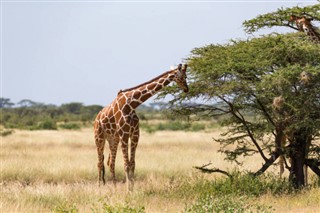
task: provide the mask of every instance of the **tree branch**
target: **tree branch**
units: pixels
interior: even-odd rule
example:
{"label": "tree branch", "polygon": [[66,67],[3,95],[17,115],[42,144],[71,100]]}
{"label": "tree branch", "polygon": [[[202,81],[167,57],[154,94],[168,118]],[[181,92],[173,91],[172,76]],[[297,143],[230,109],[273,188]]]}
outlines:
{"label": "tree branch", "polygon": [[258,171],[254,173],[254,176],[258,176],[264,173],[277,159],[280,155],[281,154],[280,150],[278,151],[277,151],[274,153],[272,155],[269,159],[268,158],[265,164],[263,164],[263,165]]}
{"label": "tree branch", "polygon": [[275,124],[272,118],[268,112],[266,108],[262,102],[258,98],[255,94],[252,94],[256,99],[257,102],[260,107],[260,108],[265,116],[266,116],[267,120],[269,120],[270,123],[274,126],[275,126]]}
{"label": "tree branch", "polygon": [[305,165],[309,166],[310,169],[316,174],[320,177],[320,172],[319,165],[320,167],[320,162],[313,159],[306,159],[305,161]]}
{"label": "tree branch", "polygon": [[238,119],[242,124],[244,126],[249,137],[252,141],[255,146],[259,152],[262,158],[267,162],[268,159],[267,159],[258,143],[255,139],[248,125],[247,126],[247,121],[245,120],[243,116],[238,110],[234,109],[234,107],[232,103],[228,101],[224,98],[221,96],[217,96],[220,98],[231,108],[230,113]]}
{"label": "tree branch", "polygon": [[209,164],[206,164],[200,167],[196,166],[192,168],[194,168],[199,170],[204,173],[210,173],[208,174],[215,173],[221,173],[229,177],[232,177],[232,175],[227,172],[223,170],[217,169],[219,168],[212,168],[214,169],[205,168],[208,166],[213,164],[211,163],[207,163]]}

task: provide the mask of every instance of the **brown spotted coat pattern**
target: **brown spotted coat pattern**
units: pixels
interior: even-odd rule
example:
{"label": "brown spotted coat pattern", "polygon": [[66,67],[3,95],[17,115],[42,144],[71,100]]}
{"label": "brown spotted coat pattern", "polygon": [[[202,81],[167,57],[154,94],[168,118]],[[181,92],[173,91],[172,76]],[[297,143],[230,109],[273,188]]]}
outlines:
{"label": "brown spotted coat pattern", "polygon": [[139,119],[135,111],[136,108],[164,87],[173,81],[175,81],[184,92],[188,92],[188,87],[186,81],[186,71],[187,65],[182,66],[181,63],[176,69],[166,72],[159,76],[145,83],[129,89],[124,90],[120,90],[117,96],[110,105],[107,106],[100,111],[97,116],[94,123],[94,134],[98,157],[98,168],[99,186],[101,181],[105,184],[105,173],[104,158],[105,140],[108,140],[109,150],[109,156],[106,164],[109,166],[113,183],[115,184],[115,163],[118,146],[120,142],[123,155],[124,163],[124,168],[126,176],[127,188],[130,192],[133,187],[133,179],[135,167],[135,154],[139,139]]}
{"label": "brown spotted coat pattern", "polygon": [[299,31],[303,32],[309,37],[311,41],[317,44],[320,44],[320,34],[312,24],[312,22],[311,24],[312,19],[304,17],[300,17],[292,15],[290,18],[290,21],[295,22],[297,27]]}

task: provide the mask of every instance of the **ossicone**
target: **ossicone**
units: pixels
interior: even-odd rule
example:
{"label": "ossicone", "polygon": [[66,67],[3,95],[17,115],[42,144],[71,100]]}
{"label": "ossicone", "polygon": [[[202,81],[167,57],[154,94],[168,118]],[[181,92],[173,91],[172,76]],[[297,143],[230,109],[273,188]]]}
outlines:
{"label": "ossicone", "polygon": [[185,72],[186,72],[188,65],[186,64],[184,64],[182,71]]}

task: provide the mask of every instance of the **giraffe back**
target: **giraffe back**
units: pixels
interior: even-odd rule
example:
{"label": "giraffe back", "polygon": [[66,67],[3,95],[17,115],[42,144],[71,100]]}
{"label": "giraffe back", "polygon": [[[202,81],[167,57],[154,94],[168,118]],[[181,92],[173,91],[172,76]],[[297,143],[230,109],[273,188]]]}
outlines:
{"label": "giraffe back", "polygon": [[108,135],[116,135],[120,134],[121,135],[125,132],[129,134],[133,132],[131,127],[135,126],[138,119],[136,115],[135,111],[131,105],[130,106],[131,102],[130,97],[126,97],[123,93],[119,92],[118,96],[113,100],[113,102],[101,110],[97,116],[96,120],[100,123],[101,127],[105,132]]}

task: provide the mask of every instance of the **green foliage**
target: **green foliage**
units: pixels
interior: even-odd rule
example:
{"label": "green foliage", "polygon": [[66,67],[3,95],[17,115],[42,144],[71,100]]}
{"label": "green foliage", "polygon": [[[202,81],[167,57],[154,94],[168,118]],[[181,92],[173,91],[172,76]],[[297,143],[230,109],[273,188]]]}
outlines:
{"label": "green foliage", "polygon": [[163,131],[167,130],[174,131],[197,131],[204,130],[206,129],[206,125],[202,123],[191,123],[180,121],[165,121],[167,122],[163,122],[155,124],[150,124],[147,122],[142,122],[140,125],[140,127],[149,133],[152,133],[158,131]]}
{"label": "green foliage", "polygon": [[82,103],[72,102],[74,103],[70,103],[61,105],[61,109],[66,112],[68,113],[75,114],[80,114],[81,108],[82,110],[83,105]]}
{"label": "green foliage", "polygon": [[281,26],[288,27],[295,29],[294,23],[290,22],[290,17],[291,15],[300,16],[306,16],[316,21],[316,20],[320,21],[320,4],[314,4],[316,5],[307,6],[302,8],[298,6],[291,8],[281,8],[274,12],[269,13],[261,15],[253,19],[244,22],[243,24],[244,28],[247,33],[252,33],[259,30],[259,29],[267,27],[269,28],[277,26]]}
{"label": "green foliage", "polygon": [[59,128],[63,129],[74,130],[78,130],[80,129],[80,125],[77,123],[62,123],[64,124],[59,124]]}
{"label": "green foliage", "polygon": [[294,191],[289,182],[269,174],[256,177],[251,174],[245,174],[238,172],[232,172],[230,178],[219,178],[213,181],[208,181],[198,182],[190,191],[194,193],[198,193],[203,196],[212,196],[210,195],[219,196],[223,196],[225,195],[237,197],[242,196],[254,197],[258,197],[267,194],[271,194],[276,196],[290,193],[294,192]]}
{"label": "green foliage", "polygon": [[267,175],[260,177],[256,177],[251,174],[234,173],[231,178],[216,181],[209,189],[210,193],[225,195],[227,194],[237,196],[251,196],[255,197],[257,196],[261,196],[268,193],[275,195],[287,194],[293,191],[288,181],[282,180],[277,178],[272,175]]}
{"label": "green foliage", "polygon": [[[43,129],[57,129],[57,122],[67,122],[59,126],[62,128],[69,129],[79,129],[80,125],[71,122],[76,122],[80,121],[85,122],[90,122],[94,119],[96,115],[103,107],[96,105],[84,106],[80,103],[75,103],[65,104],[59,107],[58,106],[39,104],[29,100],[24,100],[20,102],[21,107],[1,108],[0,111],[1,115],[1,119],[0,124],[7,128],[30,129],[30,130]],[[8,98],[7,102],[10,100]]]}
{"label": "green foliage", "polygon": [[108,213],[143,213],[145,212],[145,208],[144,207],[134,208],[131,207],[127,205],[121,206],[112,206],[105,204],[103,207],[103,212]]}
{"label": "green foliage", "polygon": [[57,128],[57,126],[55,122],[51,120],[45,120],[40,122],[36,125],[37,126],[31,128],[31,130],[42,130],[40,129],[47,130],[56,130]]}
{"label": "green foliage", "polygon": [[15,104],[11,102],[10,99],[1,97],[0,100],[0,108],[9,108],[13,106]]}
{"label": "green foliage", "polygon": [[4,137],[12,134],[14,131],[10,129],[2,129],[1,127],[0,132],[0,136]]}
{"label": "green foliage", "polygon": [[265,213],[274,212],[274,210],[272,206],[268,206],[260,204],[252,203],[253,204],[248,203],[248,197],[244,196],[238,197],[231,197],[226,195],[224,196],[219,197],[211,196],[205,196],[198,199],[196,203],[190,206],[186,206],[185,212],[194,212],[201,213],[218,212],[231,213],[238,212],[236,213],[253,212],[258,212]]}
{"label": "green foliage", "polygon": [[79,211],[74,203],[70,205],[71,204],[67,204],[69,203],[65,201],[60,203],[52,209],[52,212],[55,213],[78,213]]}
{"label": "green foliage", "polygon": [[[186,60],[190,67],[189,74],[189,93],[178,95],[178,90],[173,87],[160,93],[159,97],[163,97],[169,93],[173,93],[175,98],[170,102],[172,110],[180,115],[189,115],[203,113],[212,118],[220,117],[221,124],[229,128],[218,138],[214,139],[222,145],[219,151],[226,155],[226,159],[241,164],[238,160],[240,156],[249,157],[255,154],[259,154],[265,163],[259,171],[263,173],[277,158],[269,158],[270,155],[278,157],[283,150],[292,159],[291,169],[292,173],[289,178],[298,185],[303,184],[302,164],[294,163],[303,161],[308,157],[305,162],[320,162],[319,144],[314,139],[319,137],[320,123],[320,45],[311,42],[303,33],[292,33],[290,34],[272,34],[243,41],[232,41],[223,45],[209,45],[192,50],[192,55]],[[264,27],[284,26],[296,29],[289,21],[291,15],[312,17],[315,21],[319,20],[320,4],[301,8],[297,7],[286,9],[280,9],[273,13],[264,14],[244,23],[247,32],[252,33]],[[280,144],[284,135],[290,137],[286,146],[282,148]],[[308,164],[311,169],[319,175],[319,167]],[[275,105],[273,101],[282,98],[282,105]],[[191,100],[200,101],[200,104],[189,104]],[[304,153],[300,155],[296,153]]]}
{"label": "green foliage", "polygon": [[[270,137],[279,119],[272,106],[273,99],[281,95],[286,99],[285,105],[289,114],[294,119],[290,121],[291,128],[296,129],[308,124],[314,137],[319,132],[320,122],[320,105],[319,101],[320,87],[320,46],[300,38],[299,34],[288,34],[286,35],[270,35],[246,41],[234,41],[224,45],[211,45],[194,49],[188,63],[191,68],[190,73],[192,81],[189,83],[190,93],[178,96],[171,102],[171,108],[180,112],[180,114],[197,113],[201,112],[212,118],[223,115],[220,119],[222,125],[229,127],[223,138],[215,139],[222,144],[220,151],[226,154],[227,159],[236,161],[239,156],[249,156],[259,152],[265,160],[265,155],[262,150],[271,154],[274,144],[274,138]],[[309,73],[312,77],[309,83],[305,84],[301,80],[300,76],[303,71]],[[195,99],[205,99],[207,104],[187,105],[183,103]],[[237,144],[233,150],[229,145]],[[254,117],[247,117],[250,112]],[[165,90],[162,95],[168,94]]]}
{"label": "green foliage", "polygon": [[120,205],[121,204],[115,205],[111,205],[109,204],[105,201],[101,199],[98,203],[102,205],[96,205],[90,209],[92,209],[92,212],[97,213],[103,212],[104,213],[144,213],[146,212],[144,207],[130,207],[128,203],[124,204]]}
{"label": "green foliage", "polygon": [[[248,201],[267,194],[271,194],[277,196],[295,192],[289,182],[278,178],[273,175],[264,175],[259,177],[255,177],[250,174],[244,174],[235,171],[231,173],[231,178],[219,178],[214,181],[198,181],[197,184],[190,186],[180,186],[179,189],[188,188],[190,192],[197,196],[195,203],[186,205],[185,212],[274,212],[272,206],[262,205],[257,203],[249,202]],[[188,183],[182,184],[187,185]]]}

